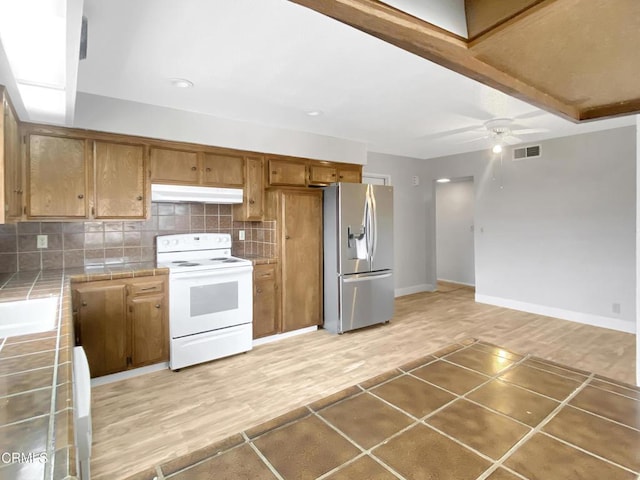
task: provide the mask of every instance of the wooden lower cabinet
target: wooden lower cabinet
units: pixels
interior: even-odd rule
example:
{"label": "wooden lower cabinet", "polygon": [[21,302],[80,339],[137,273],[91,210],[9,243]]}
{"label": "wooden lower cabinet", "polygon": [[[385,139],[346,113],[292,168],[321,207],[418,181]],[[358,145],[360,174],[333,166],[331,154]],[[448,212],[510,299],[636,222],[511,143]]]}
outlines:
{"label": "wooden lower cabinet", "polygon": [[254,295],[253,298],[253,338],[255,339],[275,334],[280,332],[279,303],[279,291],[277,279],[276,264],[254,265],[253,278]]}
{"label": "wooden lower cabinet", "polygon": [[157,276],[115,280],[96,281],[72,284],[75,344],[83,346],[87,357],[92,378],[169,360],[169,348],[167,284],[168,275]]}

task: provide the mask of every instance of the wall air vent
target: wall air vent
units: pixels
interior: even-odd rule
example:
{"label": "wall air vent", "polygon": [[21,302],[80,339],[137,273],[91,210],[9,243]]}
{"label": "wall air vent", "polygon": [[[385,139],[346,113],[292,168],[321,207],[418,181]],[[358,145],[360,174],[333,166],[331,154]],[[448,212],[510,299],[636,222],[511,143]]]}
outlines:
{"label": "wall air vent", "polygon": [[522,147],[513,149],[513,160],[516,161],[522,160],[530,158],[537,158],[541,157],[541,145],[531,145],[533,146]]}

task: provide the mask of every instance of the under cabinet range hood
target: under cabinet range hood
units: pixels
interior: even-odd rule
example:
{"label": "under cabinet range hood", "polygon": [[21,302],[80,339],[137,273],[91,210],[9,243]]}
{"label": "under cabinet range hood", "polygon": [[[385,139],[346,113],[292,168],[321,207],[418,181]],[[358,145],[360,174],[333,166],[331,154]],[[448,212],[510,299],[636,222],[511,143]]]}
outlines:
{"label": "under cabinet range hood", "polygon": [[151,184],[151,198],[153,202],[185,202],[202,203],[225,204],[239,204],[243,202],[243,189],[194,186],[159,184]]}

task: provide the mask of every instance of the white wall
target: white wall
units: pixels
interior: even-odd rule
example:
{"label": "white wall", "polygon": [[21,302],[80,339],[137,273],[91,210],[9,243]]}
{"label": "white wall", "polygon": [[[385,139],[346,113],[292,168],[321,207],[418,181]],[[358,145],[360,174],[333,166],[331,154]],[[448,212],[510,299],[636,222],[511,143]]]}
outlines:
{"label": "white wall", "polygon": [[[633,126],[550,140],[542,142],[542,158],[513,162],[506,151],[502,167],[487,151],[445,157],[428,162],[425,167],[431,178],[473,176],[476,184],[475,227],[476,297],[479,301],[635,333],[635,306],[636,136]],[[613,313],[613,303],[620,304],[620,313]],[[432,220],[428,231],[436,230]]]}
{"label": "white wall", "polygon": [[412,177],[419,174],[424,164],[424,160],[376,153],[369,153],[368,162],[363,169],[363,173],[373,173],[390,175],[394,193],[394,269],[396,296],[432,290],[435,288],[435,278],[430,277],[429,272],[433,276],[434,267],[433,259],[427,258],[427,250],[424,246],[430,241],[435,241],[427,237],[427,225],[424,219],[430,197],[424,183],[417,186],[412,186]]}
{"label": "white wall", "polygon": [[470,285],[475,285],[474,230],[474,206],[475,200],[473,180],[469,179],[459,181],[455,179],[449,183],[437,183],[435,196],[436,212],[436,251],[437,279]]}
{"label": "white wall", "polygon": [[94,95],[79,92],[77,96],[74,127],[102,131],[232,148],[342,162],[362,164],[366,163],[366,147],[364,143],[308,133],[277,128],[251,123],[220,118],[206,115]]}

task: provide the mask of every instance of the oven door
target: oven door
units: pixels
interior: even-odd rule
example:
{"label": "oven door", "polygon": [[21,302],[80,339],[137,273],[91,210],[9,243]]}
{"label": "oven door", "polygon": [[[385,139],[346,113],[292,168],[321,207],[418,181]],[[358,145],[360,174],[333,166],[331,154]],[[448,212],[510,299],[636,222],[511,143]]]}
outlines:
{"label": "oven door", "polygon": [[170,275],[170,332],[172,339],[252,322],[252,266],[237,267],[194,272],[174,273]]}

